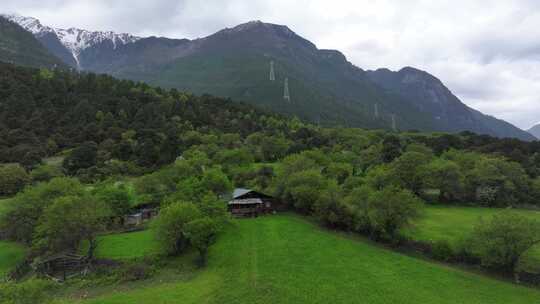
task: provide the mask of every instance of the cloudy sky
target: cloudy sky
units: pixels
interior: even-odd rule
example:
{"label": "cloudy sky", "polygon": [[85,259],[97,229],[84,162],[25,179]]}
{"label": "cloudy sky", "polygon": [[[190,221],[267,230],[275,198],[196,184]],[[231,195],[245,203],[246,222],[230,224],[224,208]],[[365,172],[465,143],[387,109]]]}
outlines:
{"label": "cloudy sky", "polygon": [[230,27],[251,20],[255,20],[288,25],[292,30],[323,48],[337,49],[345,53],[351,62],[364,69],[384,67],[397,70],[405,66],[413,66],[427,71],[438,77],[465,103],[483,112],[506,120],[522,128],[527,128],[540,121],[540,0],[406,0],[310,0],[151,0],[71,0],[1,0],[0,12],[13,12],[38,18],[46,25],[126,32],[142,36],[154,35],[175,38],[192,38],[203,37],[225,27]]}

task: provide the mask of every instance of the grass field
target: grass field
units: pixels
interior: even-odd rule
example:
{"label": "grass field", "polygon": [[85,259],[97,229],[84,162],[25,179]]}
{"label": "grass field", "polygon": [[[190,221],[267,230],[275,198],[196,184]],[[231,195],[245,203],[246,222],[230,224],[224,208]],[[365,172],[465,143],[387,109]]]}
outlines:
{"label": "grass field", "polygon": [[0,280],[11,270],[19,263],[24,259],[25,253],[26,251],[23,246],[17,244],[6,242],[0,241]]}
{"label": "grass field", "polygon": [[196,272],[192,278],[175,282],[163,283],[156,281],[145,287],[131,290],[123,290],[81,302],[93,304],[148,303],[154,304],[177,303],[374,303],[415,303],[487,303],[540,303],[540,290],[523,287],[393,252],[345,235],[326,231],[300,217],[292,215],[281,215],[234,221],[220,237],[210,251],[208,267]]}
{"label": "grass field", "polygon": [[158,249],[158,245],[154,238],[151,230],[143,230],[145,231],[117,234],[113,234],[99,237],[98,242],[98,247],[96,251],[96,256],[99,258],[115,259],[120,260],[125,260],[144,257],[156,253]]}
{"label": "grass field", "polygon": [[[499,209],[471,207],[439,206],[427,206],[421,219],[416,222],[412,228],[405,231],[408,236],[415,240],[422,241],[435,241],[446,240],[454,247],[458,246],[459,242],[470,235],[476,223],[478,223],[479,219],[488,220],[494,215],[504,210]],[[523,262],[527,268],[534,268],[533,270],[540,270],[540,246],[536,246],[525,258]],[[512,210],[512,212],[540,221],[540,212],[527,210]]]}

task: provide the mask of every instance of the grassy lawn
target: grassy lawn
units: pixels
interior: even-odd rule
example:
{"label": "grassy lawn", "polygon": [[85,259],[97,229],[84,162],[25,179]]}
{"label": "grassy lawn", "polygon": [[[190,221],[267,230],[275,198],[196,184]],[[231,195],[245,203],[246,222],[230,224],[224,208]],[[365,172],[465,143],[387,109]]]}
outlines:
{"label": "grassy lawn", "polygon": [[396,253],[347,236],[326,231],[300,217],[292,215],[281,215],[244,220],[237,220],[223,233],[210,251],[208,266],[187,280],[165,283],[154,282],[149,286],[116,292],[81,302],[94,304],[147,303],[155,304],[176,303],[371,303],[443,303],[490,303],[540,303],[540,290],[523,287]]}
{"label": "grassy lawn", "polygon": [[19,263],[23,261],[26,251],[23,246],[13,243],[0,241],[0,279],[2,278]]}
{"label": "grassy lawn", "polygon": [[[501,209],[470,207],[440,206],[426,206],[423,217],[416,222],[413,227],[404,232],[414,240],[425,241],[431,241],[446,240],[453,246],[457,246],[459,242],[470,234],[475,224],[478,223],[479,219],[488,220],[494,215],[502,211]],[[536,246],[528,255],[524,261],[528,266],[540,269],[540,246]],[[540,212],[536,211],[522,210],[513,210],[512,212],[540,221]]]}
{"label": "grassy lawn", "polygon": [[98,247],[96,253],[96,257],[110,259],[125,260],[144,257],[156,253],[158,249],[158,245],[154,238],[151,230],[146,230],[135,232],[118,234],[114,234],[103,236],[98,239]]}

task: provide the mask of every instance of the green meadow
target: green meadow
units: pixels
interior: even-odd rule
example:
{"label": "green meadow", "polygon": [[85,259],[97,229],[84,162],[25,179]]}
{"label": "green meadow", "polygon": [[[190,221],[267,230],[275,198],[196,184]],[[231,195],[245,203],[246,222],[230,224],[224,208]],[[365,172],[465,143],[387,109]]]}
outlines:
{"label": "green meadow", "polygon": [[[474,228],[474,226],[482,220],[487,221],[495,214],[506,211],[502,209],[472,207],[439,206],[428,205],[424,210],[421,218],[417,220],[411,228],[405,230],[405,234],[417,241],[448,241],[453,248],[459,247],[461,241],[468,237]],[[540,246],[536,246],[527,254],[523,262],[525,267],[528,269],[540,271]],[[540,221],[540,212],[528,210],[511,210],[509,211],[532,219]]]}
{"label": "green meadow", "polygon": [[156,253],[158,249],[158,245],[151,230],[144,230],[135,232],[128,233],[114,234],[102,236],[98,238],[98,247],[96,251],[96,256],[99,258],[104,258],[120,260],[128,260],[148,256]]}
{"label": "green meadow", "polygon": [[[540,290],[516,285],[484,276],[390,251],[356,237],[325,230],[301,217],[292,215],[280,215],[243,220],[235,220],[220,236],[216,244],[211,247],[208,265],[201,270],[196,270],[185,279],[172,282],[163,282],[153,279],[146,285],[135,288],[118,289],[95,298],[82,301],[69,300],[64,303],[106,304],[135,303],[145,304],[186,303],[380,303],[450,303],[484,303],[488,304],[507,303],[540,303]],[[130,244],[121,248],[106,248],[113,243],[103,242],[101,252],[123,257],[129,256],[141,236],[129,238]]]}
{"label": "green meadow", "polygon": [[26,251],[24,247],[15,243],[0,241],[0,280],[19,263],[23,261]]}

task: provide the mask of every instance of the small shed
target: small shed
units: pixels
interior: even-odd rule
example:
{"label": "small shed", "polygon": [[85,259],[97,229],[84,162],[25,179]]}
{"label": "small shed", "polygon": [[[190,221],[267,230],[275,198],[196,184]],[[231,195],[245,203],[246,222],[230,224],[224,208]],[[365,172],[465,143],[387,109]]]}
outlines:
{"label": "small shed", "polygon": [[255,217],[260,215],[274,212],[274,208],[275,202],[274,198],[268,195],[249,189],[238,188],[233,191],[232,199],[228,203],[228,211],[233,215],[239,217]]}
{"label": "small shed", "polygon": [[136,207],[130,214],[124,216],[124,226],[139,226],[157,216],[159,211],[158,209],[158,205],[149,203],[147,204],[141,204]]}

